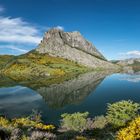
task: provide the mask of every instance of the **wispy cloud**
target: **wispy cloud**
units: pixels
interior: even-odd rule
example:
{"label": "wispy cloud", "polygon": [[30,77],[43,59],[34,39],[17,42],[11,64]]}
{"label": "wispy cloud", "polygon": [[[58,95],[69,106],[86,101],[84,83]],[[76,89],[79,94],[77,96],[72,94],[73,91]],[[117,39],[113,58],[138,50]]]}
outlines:
{"label": "wispy cloud", "polygon": [[57,29],[64,30],[64,27],[62,26],[56,26]]}
{"label": "wispy cloud", "polygon": [[[48,29],[48,28],[36,26],[33,24],[26,21],[22,18],[21,17],[13,18],[9,16],[10,17],[4,16],[2,16],[3,12],[5,9],[4,7],[0,5],[0,41],[0,46],[1,52],[3,48],[4,52],[7,47],[7,52],[11,52],[11,50],[13,54],[14,50],[16,54],[26,53],[28,51],[29,47],[30,49],[34,47],[32,46],[36,47],[40,42],[41,41],[43,32]],[[55,27],[61,30],[64,30],[64,27],[62,26],[57,26]],[[28,46],[28,49],[25,49],[27,48]]]}
{"label": "wispy cloud", "polygon": [[0,42],[8,42],[12,43],[10,42],[19,43],[29,43],[36,44],[40,42],[41,38],[39,35],[40,32],[39,31],[37,28],[27,22],[24,21],[20,18],[3,17],[0,17]]}
{"label": "wispy cloud", "polygon": [[24,53],[28,52],[30,50],[22,49],[20,47],[9,45],[0,45],[0,49],[6,49],[7,48],[8,49],[15,50],[19,52]]}
{"label": "wispy cloud", "polygon": [[48,27],[45,29],[50,30],[51,28],[55,28],[60,30],[64,30],[64,27],[59,25],[58,26],[52,27]]}
{"label": "wispy cloud", "polygon": [[132,50],[134,51],[131,51],[119,53],[120,58],[124,58],[122,59],[129,58],[139,58],[140,56],[140,51],[136,50]]}
{"label": "wispy cloud", "polygon": [[[35,46],[40,43],[41,39],[42,39],[41,32],[41,28],[39,28],[30,23],[29,23],[21,18],[20,17],[16,18],[1,16],[0,17],[0,43],[1,55],[3,50],[6,52],[5,50],[7,49],[7,53],[13,52],[11,53],[14,54],[18,54],[25,53],[30,50],[26,49],[26,48],[32,46],[32,47]],[[0,11],[3,11],[3,7],[0,6]]]}

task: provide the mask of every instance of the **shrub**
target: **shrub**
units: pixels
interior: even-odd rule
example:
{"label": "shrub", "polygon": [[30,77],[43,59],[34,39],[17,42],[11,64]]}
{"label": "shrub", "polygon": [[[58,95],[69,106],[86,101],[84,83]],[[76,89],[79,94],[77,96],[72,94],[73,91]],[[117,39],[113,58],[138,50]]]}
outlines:
{"label": "shrub", "polygon": [[3,117],[0,117],[0,127],[4,128],[8,128],[10,125],[10,121]]}
{"label": "shrub", "polygon": [[55,127],[52,125],[45,125],[41,123],[37,123],[34,127],[42,130],[53,130]]}
{"label": "shrub", "polygon": [[94,122],[92,118],[87,118],[86,123],[86,130],[92,130],[93,128],[93,122]]}
{"label": "shrub", "polygon": [[56,135],[53,134],[48,132],[40,131],[34,131],[31,133],[30,140],[51,140],[49,139],[53,140],[56,139]]}
{"label": "shrub", "polygon": [[131,120],[135,117],[136,117],[139,109],[140,109],[140,105],[137,103],[133,103],[133,102],[129,100],[127,101],[122,101],[111,104],[108,104],[107,114],[107,118],[110,124],[114,125],[112,126],[116,128],[117,127],[125,126],[126,122],[130,121]]}
{"label": "shrub", "polygon": [[14,126],[17,127],[28,127],[26,128],[31,127],[42,130],[53,130],[55,127],[52,125],[46,125],[40,122],[41,123],[39,123],[35,121],[30,120],[28,117],[26,118],[21,118],[15,119],[12,121]]}
{"label": "shrub", "polygon": [[78,113],[68,114],[66,113],[61,115],[62,119],[61,127],[67,130],[69,130],[80,131],[80,132],[84,130],[86,126],[87,117],[89,113],[88,112],[82,113],[76,112]]}
{"label": "shrub", "polygon": [[15,127],[32,127],[37,124],[35,123],[37,122],[35,122],[31,120],[27,117],[28,118],[20,118],[14,119],[12,120],[14,128]]}
{"label": "shrub", "polygon": [[23,131],[21,129],[17,128],[16,128],[12,130],[10,136],[10,140],[20,140],[23,135]]}
{"label": "shrub", "polygon": [[94,128],[103,129],[108,123],[107,118],[102,115],[103,116],[98,116],[94,118],[93,127]]}
{"label": "shrub", "polygon": [[[0,129],[1,127],[0,134],[0,140],[1,140],[1,134],[3,131],[3,135],[6,136],[6,135],[10,137],[11,140],[19,140],[17,139],[24,140],[29,140],[30,135],[31,134],[29,133],[34,134],[30,136],[32,137],[32,136],[34,137],[41,136],[42,133],[43,138],[55,137],[56,136],[49,132],[55,128],[53,125],[47,125],[37,121],[39,121],[38,116],[36,121],[36,116],[34,121],[30,118],[34,119],[34,117],[18,118],[10,120],[7,119],[3,117],[0,117]],[[31,133],[32,131],[35,133]]]}
{"label": "shrub", "polygon": [[136,140],[140,139],[140,117],[138,117],[131,122],[129,124],[126,128],[121,129],[118,133],[116,139],[119,140]]}
{"label": "shrub", "polygon": [[24,135],[21,137],[21,140],[30,140],[28,136]]}

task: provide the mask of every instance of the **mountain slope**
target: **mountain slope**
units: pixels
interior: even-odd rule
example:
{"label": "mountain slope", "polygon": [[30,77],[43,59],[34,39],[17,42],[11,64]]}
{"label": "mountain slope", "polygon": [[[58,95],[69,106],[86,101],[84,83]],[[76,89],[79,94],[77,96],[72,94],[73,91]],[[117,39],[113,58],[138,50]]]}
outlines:
{"label": "mountain slope", "polygon": [[31,79],[35,77],[41,77],[39,76],[53,78],[64,77],[62,76],[68,77],[80,74],[81,73],[87,72],[89,69],[85,67],[70,61],[66,60],[62,58],[53,57],[48,55],[49,54],[43,54],[41,55],[34,51],[32,51],[26,54],[14,57],[10,62],[6,64],[5,68],[2,69],[2,73],[3,73],[9,77],[10,77],[15,80],[27,80]]}
{"label": "mountain slope", "polygon": [[0,55],[0,69],[4,68],[8,62],[9,62],[15,57],[12,55]]}
{"label": "mountain slope", "polygon": [[52,56],[59,57],[73,61],[85,66],[94,68],[113,69],[117,68],[117,66],[107,61],[101,53],[88,41],[78,32],[77,31],[73,32],[65,32],[61,30],[57,29],[54,28],[45,33],[45,35],[39,46],[36,50],[39,54],[43,54],[47,53]]}

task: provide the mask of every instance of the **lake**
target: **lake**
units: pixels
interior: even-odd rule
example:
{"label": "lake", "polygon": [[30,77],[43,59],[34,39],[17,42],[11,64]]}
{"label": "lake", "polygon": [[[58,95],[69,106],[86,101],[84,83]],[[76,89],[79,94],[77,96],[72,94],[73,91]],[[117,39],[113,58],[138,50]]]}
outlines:
{"label": "lake", "polygon": [[92,117],[104,114],[106,111],[107,103],[111,103],[122,100],[132,100],[136,102],[140,102],[140,74],[139,72],[131,74],[111,74],[108,72],[91,72],[79,76],[74,79],[69,80],[59,84],[55,84],[48,87],[47,88],[43,82],[45,80],[43,79],[25,82],[16,82],[6,77],[0,76],[0,114],[8,116],[10,118],[30,115],[33,109],[40,111],[42,115],[43,120],[48,123],[58,124],[60,119],[60,115],[66,112],[69,113],[80,112],[84,112],[88,111]]}

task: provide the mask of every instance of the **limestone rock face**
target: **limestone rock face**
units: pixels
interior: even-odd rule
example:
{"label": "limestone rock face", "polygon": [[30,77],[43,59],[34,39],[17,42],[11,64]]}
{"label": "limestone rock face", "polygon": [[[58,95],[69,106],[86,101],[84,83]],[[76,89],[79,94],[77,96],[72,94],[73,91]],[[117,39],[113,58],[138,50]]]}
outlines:
{"label": "limestone rock face", "polygon": [[43,39],[36,50],[38,52],[41,54],[42,53],[47,53],[50,55],[57,57],[61,57],[66,59],[71,60],[80,64],[90,67],[95,68],[99,67],[104,68],[114,68],[118,66],[108,62],[102,54],[96,49],[94,45],[85,39],[84,38],[80,33],[76,31],[74,32],[65,32],[61,30],[57,29],[54,28],[45,33],[45,35]]}

